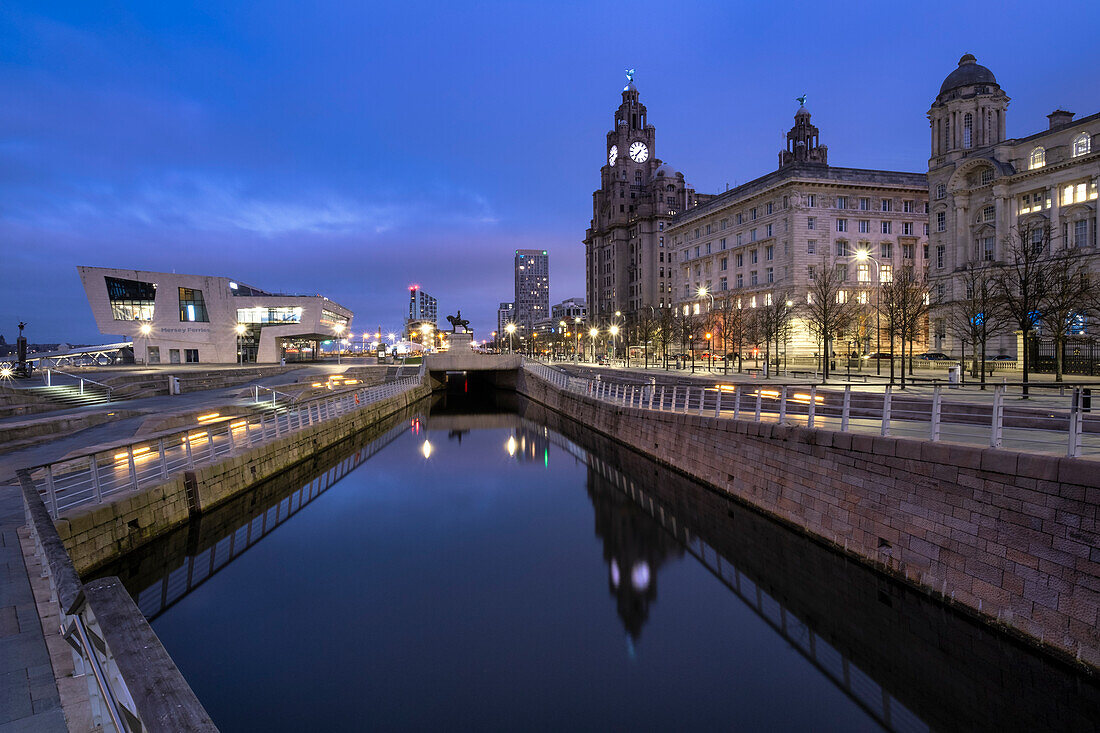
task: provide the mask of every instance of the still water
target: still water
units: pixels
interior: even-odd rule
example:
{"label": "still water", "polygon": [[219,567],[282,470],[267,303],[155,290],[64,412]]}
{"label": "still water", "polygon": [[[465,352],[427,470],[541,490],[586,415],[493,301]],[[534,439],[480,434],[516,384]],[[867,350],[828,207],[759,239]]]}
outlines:
{"label": "still water", "polygon": [[499,404],[487,411],[451,401],[408,411],[354,445],[334,449],[104,571],[121,577],[174,659],[222,731],[403,729],[888,730],[1092,730],[1100,718],[1100,695],[1095,684],[742,507],[531,403]]}

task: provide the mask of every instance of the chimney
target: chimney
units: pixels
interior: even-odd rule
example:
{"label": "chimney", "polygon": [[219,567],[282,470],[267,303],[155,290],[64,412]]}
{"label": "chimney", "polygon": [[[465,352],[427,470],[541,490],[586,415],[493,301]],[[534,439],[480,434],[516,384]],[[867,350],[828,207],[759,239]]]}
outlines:
{"label": "chimney", "polygon": [[1052,130],[1065,126],[1072,123],[1074,115],[1074,113],[1059,109],[1048,115],[1049,125],[1049,129]]}

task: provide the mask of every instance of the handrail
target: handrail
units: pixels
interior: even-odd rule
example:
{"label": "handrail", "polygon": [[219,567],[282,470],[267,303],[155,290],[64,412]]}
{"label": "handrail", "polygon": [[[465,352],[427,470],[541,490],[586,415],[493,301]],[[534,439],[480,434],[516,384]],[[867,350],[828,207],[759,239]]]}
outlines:
{"label": "handrail", "polygon": [[673,412],[805,426],[811,428],[901,436],[936,442],[941,440],[1001,448],[1008,442],[1013,449],[1025,452],[1060,453],[1070,458],[1100,457],[1100,439],[1084,440],[1085,435],[1097,434],[1097,421],[1085,422],[1084,415],[1092,410],[1090,390],[1078,387],[1072,388],[1067,403],[1030,406],[1005,402],[1006,384],[993,385],[992,402],[947,401],[943,385],[934,385],[931,391],[905,394],[886,384],[881,392],[854,392],[850,384],[829,390],[814,384],[773,382],[685,384],[658,384],[651,378],[647,383],[606,380],[602,374],[593,379],[573,376],[563,370],[532,359],[524,359],[524,369],[559,388],[612,405],[656,412]]}
{"label": "handrail", "polygon": [[170,476],[231,454],[241,444],[249,447],[266,443],[403,393],[423,384],[423,365],[416,375],[357,390],[319,397],[268,411],[227,419],[214,416],[187,429],[142,440],[136,440],[28,468],[28,475],[45,502],[50,516],[56,519],[64,510],[88,503],[102,503],[106,497],[117,492],[155,485],[168,480]]}
{"label": "handrail", "polygon": [[260,404],[259,391],[261,390],[265,390],[271,393],[272,399],[272,406],[273,408],[277,407],[277,396],[281,395],[289,401],[293,402],[296,398],[292,395],[261,385],[254,385],[253,388],[254,401]]}
{"label": "handrail", "polygon": [[106,390],[108,403],[112,400],[113,389],[111,386],[85,377],[64,372],[53,368],[46,368],[43,375],[43,381],[46,386],[52,386],[52,375],[56,373],[79,381],[80,388],[80,392],[83,396],[85,383],[93,384]]}

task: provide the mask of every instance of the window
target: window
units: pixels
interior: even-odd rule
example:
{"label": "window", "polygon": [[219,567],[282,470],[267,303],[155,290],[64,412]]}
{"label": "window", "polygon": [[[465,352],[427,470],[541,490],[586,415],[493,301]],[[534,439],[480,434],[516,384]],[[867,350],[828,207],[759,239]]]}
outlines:
{"label": "window", "polygon": [[743,288],[743,276],[741,273],[737,273],[735,277],[735,288]]}
{"label": "window", "polygon": [[754,207],[750,209],[750,219],[752,220],[756,220],[757,218],[757,209],[758,208]]}
{"label": "window", "polygon": [[724,251],[727,247],[727,241],[724,237],[720,239],[720,249]]}
{"label": "window", "polygon": [[743,222],[743,217],[742,213],[737,213],[736,216],[736,223],[740,226]]}
{"label": "window", "polygon": [[757,240],[757,232],[758,230],[754,228],[754,229],[750,230],[750,242],[756,242]]}
{"label": "window", "polygon": [[883,198],[881,202],[881,211],[888,212],[892,211],[892,203],[893,205],[892,199],[887,199]]}
{"label": "window", "polygon": [[892,221],[881,221],[881,234],[892,234]]}
{"label": "window", "polygon": [[1019,213],[1022,214],[1037,212],[1050,207],[1050,200],[1045,191],[1037,191],[1030,194],[1025,194],[1021,199]]}
{"label": "window", "polygon": [[937,245],[936,253],[937,269],[944,269],[945,249],[945,245]]}
{"label": "window", "polygon": [[807,254],[816,254],[816,240],[807,240]]}
{"label": "window", "polygon": [[723,230],[727,229],[728,222],[728,218],[723,218],[720,222],[720,229]]}
{"label": "window", "polygon": [[286,323],[300,323],[303,309],[299,307],[262,307],[258,306],[249,308],[238,308],[236,312],[237,323],[269,324]]}
{"label": "window", "polygon": [[816,227],[816,217],[807,217],[807,230],[814,230]]}
{"label": "window", "polygon": [[946,185],[942,183],[937,185],[936,190],[936,199],[942,199],[946,197]]}
{"label": "window", "polygon": [[969,113],[965,113],[963,120],[963,147],[968,149],[972,147],[973,114]]}
{"label": "window", "polygon": [[995,206],[987,206],[983,208],[982,215],[982,220],[986,222],[990,222],[994,221],[995,217]]}
{"label": "window", "polygon": [[928,236],[929,234],[929,224],[924,222],[923,227],[923,232],[924,236]]}
{"label": "window", "polygon": [[879,269],[879,282],[884,283],[889,283],[893,282],[893,266],[890,264],[880,264]]}
{"label": "window", "polygon": [[708,234],[708,235],[712,233],[712,225],[708,223],[706,226],[706,234]]}
{"label": "window", "polygon": [[723,256],[720,260],[720,270],[727,270],[728,262],[728,258]]}
{"label": "window", "polygon": [[992,235],[981,238],[982,254],[981,256],[983,261],[993,261],[995,257],[995,239]]}
{"label": "window", "polygon": [[774,271],[772,267],[768,267],[765,271],[765,282],[769,284],[774,283]]}
{"label": "window", "polygon": [[694,255],[696,258],[700,257],[701,253],[700,252],[700,246],[696,245],[694,249]]}
{"label": "window", "polygon": [[346,327],[349,320],[348,318],[327,309],[322,309],[320,321],[321,324],[329,326],[341,325]]}
{"label": "window", "polygon": [[756,264],[758,261],[758,250],[752,249],[749,253],[750,264]]}
{"label": "window", "polygon": [[765,247],[765,261],[772,261],[774,258],[774,245],[769,245]]}
{"label": "window", "polygon": [[1084,247],[1088,246],[1088,226],[1089,222],[1084,218],[1073,223],[1072,247]]}
{"label": "window", "polygon": [[815,266],[811,265],[807,268],[808,279],[815,280],[816,270]]}
{"label": "window", "polygon": [[705,253],[710,255],[711,251],[711,244],[709,241],[705,246]]}
{"label": "window", "polygon": [[766,227],[766,237],[772,237],[773,235],[773,225],[771,224],[767,224]]}
{"label": "window", "polygon": [[866,211],[870,209],[870,198],[865,197],[861,197],[859,200],[859,210]]}
{"label": "window", "polygon": [[869,233],[869,220],[858,220],[858,233]]}
{"label": "window", "polygon": [[903,213],[912,213],[914,210],[914,200],[903,200]]}
{"label": "window", "polygon": [[184,361],[187,363],[198,363],[199,359],[198,350],[196,349],[184,349]]}
{"label": "window", "polygon": [[179,298],[180,322],[208,322],[209,320],[202,292],[202,290],[179,287]]}
{"label": "window", "polygon": [[946,213],[941,211],[936,213],[937,221],[937,232],[944,232],[946,229]]}
{"label": "window", "polygon": [[994,173],[993,169],[987,167],[982,170],[980,174],[980,185],[987,185],[992,183],[994,177]]}
{"label": "window", "polygon": [[109,277],[104,277],[109,301],[111,305],[113,319],[120,321],[152,321],[154,316],[154,306],[156,287],[155,283]]}
{"label": "window", "polygon": [[816,207],[816,194],[807,194],[807,206],[811,208]]}
{"label": "window", "polygon": [[782,207],[783,209],[787,209],[789,204],[789,197],[785,195],[785,196],[782,197]]}
{"label": "window", "polygon": [[902,222],[902,234],[906,236],[912,236],[914,232],[914,227],[912,222]]}
{"label": "window", "polygon": [[766,213],[769,215],[773,213],[773,203],[769,201],[766,205]]}
{"label": "window", "polygon": [[1072,145],[1072,156],[1076,157],[1090,153],[1091,142],[1090,135],[1084,132],[1074,138]]}
{"label": "window", "polygon": [[1032,170],[1044,167],[1046,162],[1045,159],[1045,148],[1038,146],[1032,150],[1029,156],[1028,169]]}
{"label": "window", "polygon": [[847,276],[848,268],[846,264],[838,264],[835,266],[837,279],[841,282],[847,282]]}
{"label": "window", "polygon": [[728,290],[727,277],[721,277],[719,281],[719,288],[722,292]]}
{"label": "window", "polygon": [[880,257],[886,259],[892,259],[893,257],[892,243],[888,242],[884,242],[880,244]]}
{"label": "window", "polygon": [[847,219],[836,219],[836,232],[848,232],[848,226]]}
{"label": "window", "polygon": [[743,259],[743,253],[738,252],[735,256],[735,265],[738,267],[742,267],[744,263]]}
{"label": "window", "polygon": [[663,231],[664,229],[664,224],[666,224],[662,221],[658,221],[658,227],[659,231]]}
{"label": "window", "polygon": [[907,243],[902,245],[903,259],[913,259],[914,248],[912,244]]}
{"label": "window", "polygon": [[848,196],[838,196],[836,199],[836,209],[848,209]]}
{"label": "window", "polygon": [[742,233],[738,233],[736,236],[736,245],[738,246],[742,245],[743,241],[743,237]]}
{"label": "window", "polygon": [[869,267],[867,263],[863,262],[857,264],[857,281],[861,283],[866,283],[870,282],[869,273]]}
{"label": "window", "polygon": [[750,286],[754,286],[759,284],[758,281],[758,275],[756,270],[752,270],[754,271],[750,271]]}
{"label": "window", "polygon": [[845,240],[836,240],[836,256],[850,256],[851,252],[850,253],[849,242]]}
{"label": "window", "polygon": [[1082,203],[1088,200],[1093,200],[1097,199],[1096,182],[1071,184],[1064,186],[1062,192],[1062,202],[1063,206],[1075,203]]}

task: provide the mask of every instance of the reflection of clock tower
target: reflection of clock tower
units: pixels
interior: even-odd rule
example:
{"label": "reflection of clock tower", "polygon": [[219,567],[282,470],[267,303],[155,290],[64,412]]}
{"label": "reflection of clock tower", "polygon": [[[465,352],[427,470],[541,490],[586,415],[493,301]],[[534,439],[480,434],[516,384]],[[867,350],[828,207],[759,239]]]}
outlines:
{"label": "reflection of clock tower", "polygon": [[663,233],[668,221],[679,212],[711,197],[697,194],[683,182],[685,178],[655,157],[655,128],[647,123],[647,110],[642,104],[630,69],[627,83],[622,92],[622,102],[615,114],[614,128],[607,134],[600,189],[593,193],[593,217],[585,238],[586,256],[586,292],[590,322],[598,326],[605,326],[618,310],[627,316],[647,306],[670,307],[673,301],[671,290],[672,252],[666,248]]}

